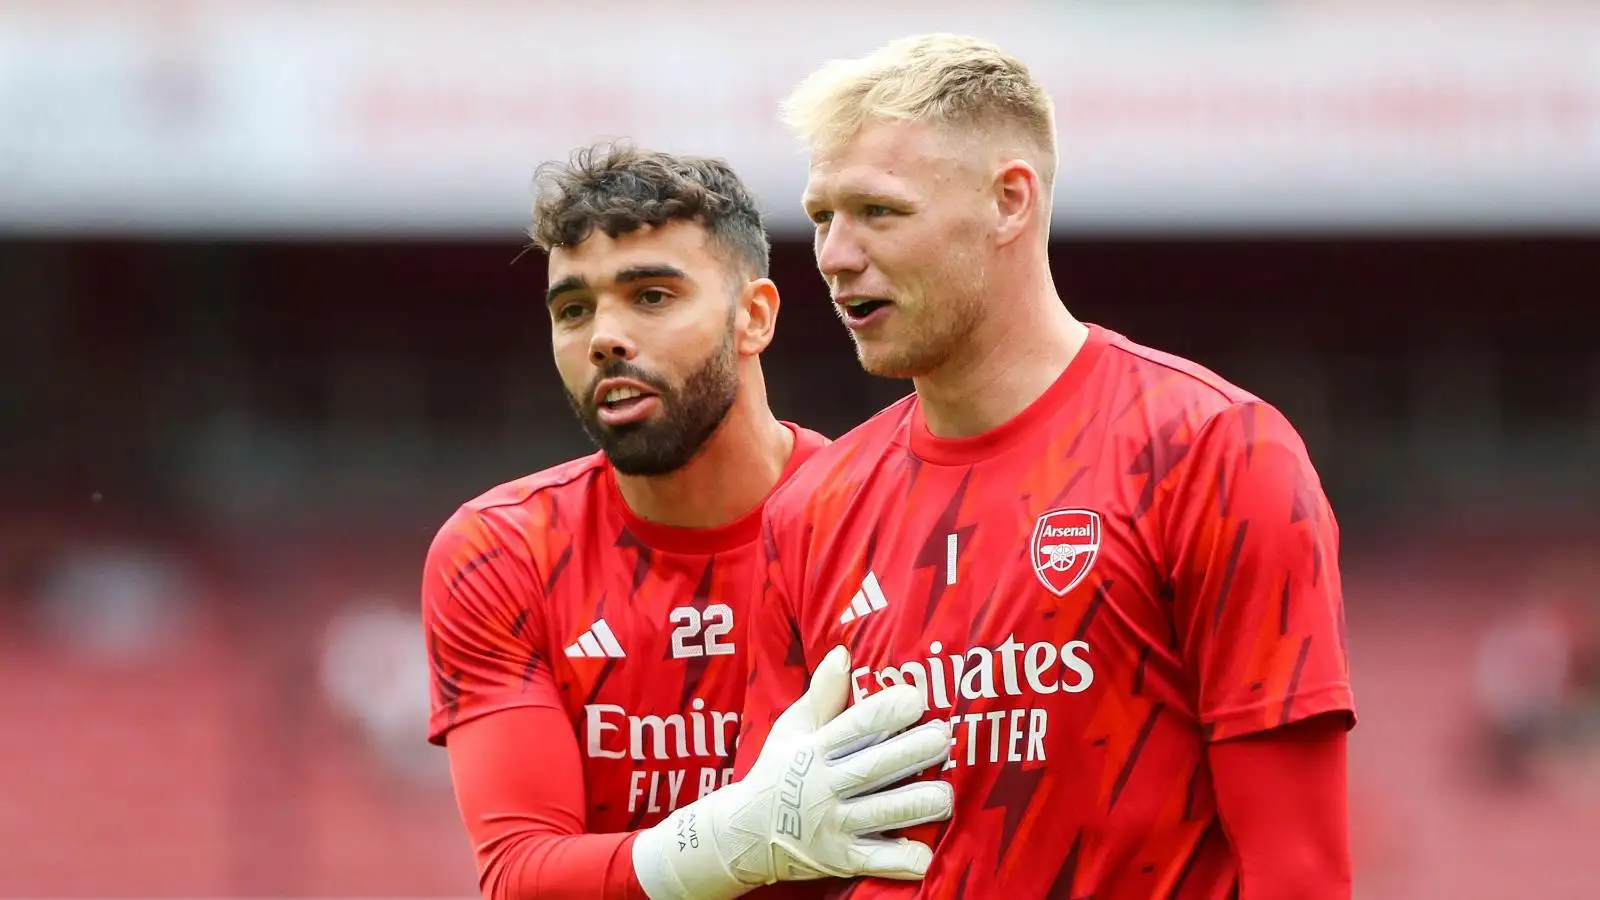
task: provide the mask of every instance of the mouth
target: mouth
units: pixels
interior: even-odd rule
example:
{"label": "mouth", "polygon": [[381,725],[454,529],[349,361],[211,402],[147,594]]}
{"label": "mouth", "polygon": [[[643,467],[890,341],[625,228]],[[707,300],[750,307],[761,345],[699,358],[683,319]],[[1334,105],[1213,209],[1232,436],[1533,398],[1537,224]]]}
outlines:
{"label": "mouth", "polygon": [[644,386],[637,382],[609,379],[597,386],[594,395],[597,416],[602,424],[611,427],[638,422],[649,416],[660,404],[659,397]]}
{"label": "mouth", "polygon": [[837,304],[842,318],[847,326],[853,329],[864,328],[883,318],[892,306],[892,301],[873,297],[849,297],[839,300]]}

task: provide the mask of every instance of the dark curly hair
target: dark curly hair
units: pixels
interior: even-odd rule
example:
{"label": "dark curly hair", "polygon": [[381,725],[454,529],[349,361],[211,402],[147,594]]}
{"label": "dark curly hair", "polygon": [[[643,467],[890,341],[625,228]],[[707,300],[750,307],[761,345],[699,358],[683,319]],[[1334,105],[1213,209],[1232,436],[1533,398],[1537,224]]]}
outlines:
{"label": "dark curly hair", "polygon": [[639,149],[625,145],[599,144],[576,151],[568,162],[548,162],[538,168],[535,178],[538,188],[528,235],[541,250],[578,244],[597,229],[614,239],[644,226],[659,226],[674,220],[694,221],[704,227],[714,241],[727,251],[731,261],[754,269],[758,278],[768,276],[770,246],[757,204],[747,188],[726,162],[718,159]]}

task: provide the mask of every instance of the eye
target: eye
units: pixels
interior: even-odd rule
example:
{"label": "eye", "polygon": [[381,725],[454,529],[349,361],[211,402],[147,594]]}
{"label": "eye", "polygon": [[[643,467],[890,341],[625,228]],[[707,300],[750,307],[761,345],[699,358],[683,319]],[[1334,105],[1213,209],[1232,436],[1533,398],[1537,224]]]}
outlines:
{"label": "eye", "polygon": [[579,318],[585,314],[587,310],[584,304],[573,302],[558,305],[555,311],[555,318],[560,321],[570,321]]}
{"label": "eye", "polygon": [[809,216],[814,225],[820,226],[826,224],[831,221],[833,214],[830,210],[819,210],[814,212]]}
{"label": "eye", "polygon": [[638,299],[641,303],[647,306],[656,306],[666,302],[670,298],[670,294],[665,290],[658,288],[647,288],[639,292]]}
{"label": "eye", "polygon": [[873,218],[890,215],[894,212],[889,208],[880,204],[869,204],[863,207],[863,212],[866,217]]}

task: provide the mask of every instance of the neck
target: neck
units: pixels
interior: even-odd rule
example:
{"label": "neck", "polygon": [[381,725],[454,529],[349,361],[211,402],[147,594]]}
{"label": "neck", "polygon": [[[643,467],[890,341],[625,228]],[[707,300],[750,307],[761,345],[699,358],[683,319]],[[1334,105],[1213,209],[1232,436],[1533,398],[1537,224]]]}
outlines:
{"label": "neck", "polygon": [[1033,274],[1021,283],[1009,286],[985,300],[987,313],[964,341],[962,351],[929,374],[913,381],[928,429],[937,438],[969,438],[998,427],[1024,411],[1060,377],[1087,339],[1088,329],[1063,306],[1046,266],[1040,264],[1021,268]]}
{"label": "neck", "polygon": [[683,528],[715,528],[737,520],[755,509],[769,494],[787,466],[793,450],[793,433],[771,414],[760,379],[748,379],[720,427],[686,466],[662,476],[636,476],[615,472],[618,488],[629,509],[638,517],[662,525]]}

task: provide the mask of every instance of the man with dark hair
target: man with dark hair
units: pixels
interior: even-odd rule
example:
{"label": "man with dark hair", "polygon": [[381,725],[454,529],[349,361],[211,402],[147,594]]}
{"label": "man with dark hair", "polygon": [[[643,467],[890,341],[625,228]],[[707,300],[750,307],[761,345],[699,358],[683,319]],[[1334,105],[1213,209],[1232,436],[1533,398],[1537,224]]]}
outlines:
{"label": "man with dark hair", "polygon": [[549,256],[548,303],[555,361],[574,411],[601,451],[494,488],[456,510],[431,544],[423,577],[423,618],[433,681],[429,739],[447,748],[460,811],[476,848],[481,890],[489,898],[733,898],[765,883],[867,874],[919,879],[932,856],[926,845],[878,834],[948,817],[952,794],[940,783],[879,789],[946,760],[951,732],[944,721],[907,730],[927,709],[917,690],[889,691],[847,709],[849,661],[843,648],[821,664],[807,693],[784,714],[747,778],[729,785],[746,677],[743,653],[746,604],[756,582],[760,517],[766,496],[827,440],[775,417],[768,407],[759,356],[773,337],[780,296],[766,275],[768,243],[756,205],[735,174],[721,161],[602,146],[542,168],[530,236]]}

